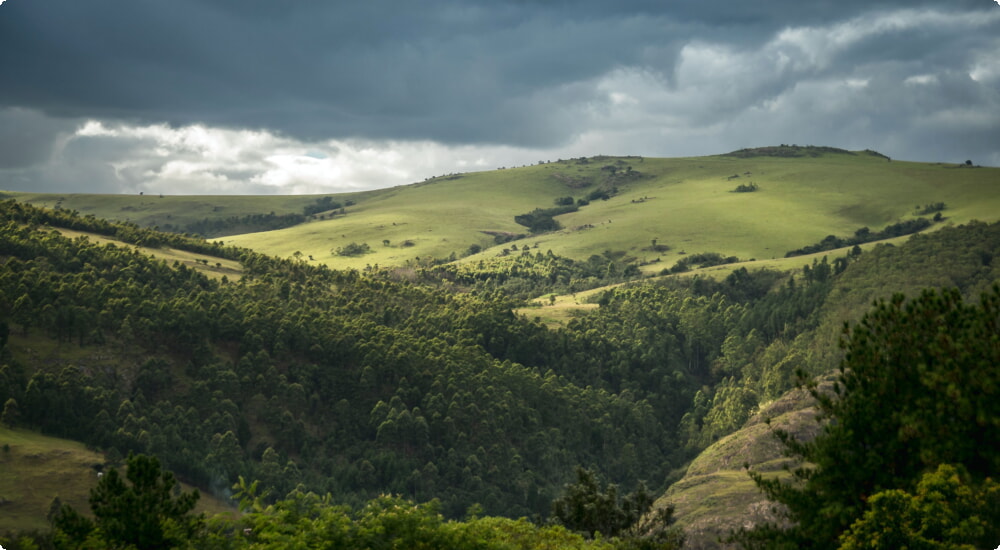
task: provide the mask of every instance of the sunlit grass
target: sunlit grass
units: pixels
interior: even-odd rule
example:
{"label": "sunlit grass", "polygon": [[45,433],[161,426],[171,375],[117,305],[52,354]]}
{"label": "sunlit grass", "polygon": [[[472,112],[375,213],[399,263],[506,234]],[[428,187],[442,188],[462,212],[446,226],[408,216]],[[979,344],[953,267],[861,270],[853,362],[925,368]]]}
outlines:
{"label": "sunlit grass", "polygon": [[[88,492],[98,483],[97,468],[105,464],[105,457],[97,452],[89,450],[80,442],[46,436],[30,431],[0,426],[0,518],[0,532],[11,530],[48,530],[50,526],[46,517],[53,499],[57,496],[62,503],[71,505],[79,511],[89,514]],[[234,512],[229,504],[203,493],[196,511],[210,514]],[[183,490],[188,491],[192,488],[183,484]]]}

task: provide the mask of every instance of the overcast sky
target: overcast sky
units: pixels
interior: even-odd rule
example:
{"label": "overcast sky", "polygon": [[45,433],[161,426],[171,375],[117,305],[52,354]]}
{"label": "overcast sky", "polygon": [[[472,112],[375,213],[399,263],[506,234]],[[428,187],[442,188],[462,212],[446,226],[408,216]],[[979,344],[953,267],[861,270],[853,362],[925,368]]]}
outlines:
{"label": "overcast sky", "polygon": [[362,2],[245,0],[0,0],[0,189],[55,192],[202,194],[285,194],[342,192],[411,183],[435,175],[599,154],[629,154],[666,157],[718,154],[745,147],[790,143],[877,150],[896,159],[1000,165],[1000,8],[995,0],[879,0],[716,2],[697,0],[466,0],[369,0]]}

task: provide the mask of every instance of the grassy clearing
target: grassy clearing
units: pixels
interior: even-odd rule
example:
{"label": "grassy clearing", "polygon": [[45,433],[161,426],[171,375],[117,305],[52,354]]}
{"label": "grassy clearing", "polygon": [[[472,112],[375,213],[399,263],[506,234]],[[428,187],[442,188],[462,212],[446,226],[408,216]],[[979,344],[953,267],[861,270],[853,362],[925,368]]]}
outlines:
{"label": "grassy clearing", "polygon": [[103,455],[87,450],[82,444],[43,436],[27,431],[0,428],[0,445],[4,450],[0,451],[0,505],[0,531],[11,529],[48,529],[46,515],[54,496],[80,510],[89,509],[87,500],[90,490],[97,484],[97,471],[93,468],[104,463]]}
{"label": "grassy clearing", "polygon": [[[55,497],[81,511],[89,512],[88,493],[98,482],[97,469],[105,464],[104,455],[87,449],[82,443],[45,436],[30,431],[0,427],[0,532],[8,530],[46,530],[50,527],[46,516]],[[203,493],[196,511],[212,515],[220,513],[233,514],[232,507]],[[189,491],[190,487],[184,484],[183,489]]]}
{"label": "grassy clearing", "polygon": [[153,248],[137,246],[126,243],[100,235],[73,230],[58,228],[59,233],[69,238],[85,237],[92,242],[100,244],[113,244],[117,246],[123,246],[139,250],[144,253],[172,264],[176,261],[190,268],[198,270],[207,276],[214,279],[220,279],[224,276],[233,282],[242,277],[242,267],[239,262],[231,260],[169,248]]}
{"label": "grassy clearing", "polygon": [[[765,269],[787,272],[796,272],[816,261],[821,261],[824,256],[830,261],[834,258],[845,256],[852,247],[846,247],[817,253],[787,258],[748,261],[702,268],[676,274],[656,275],[664,267],[645,266],[646,281],[658,280],[668,277],[705,277],[717,280],[723,280],[736,270],[744,268],[750,271]],[[599,306],[589,301],[596,295],[626,283],[617,283],[612,285],[601,287],[570,295],[557,295],[553,300],[551,295],[546,295],[533,300],[531,305],[514,311],[529,318],[539,318],[547,325],[553,328],[564,326],[574,318],[594,310]],[[904,236],[860,245],[863,251],[881,244],[890,244],[897,245],[906,241],[911,236]]]}

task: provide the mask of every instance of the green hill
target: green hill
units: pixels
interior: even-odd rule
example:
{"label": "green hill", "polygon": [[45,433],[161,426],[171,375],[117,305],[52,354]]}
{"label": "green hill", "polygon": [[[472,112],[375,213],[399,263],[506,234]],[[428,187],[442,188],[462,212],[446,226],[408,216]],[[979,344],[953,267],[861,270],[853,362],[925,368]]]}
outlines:
{"label": "green hill", "polygon": [[[446,516],[459,518],[475,503],[491,514],[545,516],[577,465],[592,468],[627,493],[644,482],[678,502],[678,521],[692,529],[747,521],[740,511],[760,500],[736,457],[767,465],[775,450],[756,418],[788,400],[798,372],[821,377],[839,364],[842,323],[858,320],[875,298],[951,285],[972,297],[1000,278],[1000,198],[998,169],[889,161],[876,153],[779,146],[695,159],[600,157],[440,178],[408,186],[343,196],[279,197],[166,197],[10,194],[0,205],[0,421],[118,453],[153,453],[181,478],[209,492],[223,493],[240,477],[255,479],[276,499],[299,487],[332,495],[332,502],[359,505],[382,493],[397,493],[418,501],[438,499]],[[221,231],[295,222],[284,229],[202,240],[140,228],[163,221]],[[930,226],[914,236],[899,236],[920,217]],[[340,270],[372,264],[382,269]],[[793,249],[814,253],[786,258]]]}
{"label": "green hill", "polygon": [[[314,214],[305,222],[283,229],[224,237],[226,243],[289,259],[298,251],[305,260],[334,267],[396,266],[420,259],[462,257],[474,246],[484,250],[468,259],[491,257],[515,244],[582,260],[607,250],[624,252],[639,262],[653,262],[642,269],[651,273],[670,266],[687,254],[715,252],[745,260],[781,258],[789,251],[818,242],[828,235],[848,237],[863,226],[875,231],[894,223],[914,219],[925,206],[944,203],[943,215],[947,223],[960,224],[975,219],[990,221],[1000,218],[1000,169],[886,160],[884,156],[868,151],[853,152],[821,147],[772,147],[694,158],[593,157],[550,162],[529,167],[452,175],[390,189],[331,196],[338,204],[355,203],[340,210]],[[234,216],[298,214],[322,197],[178,197],[10,194],[19,200],[51,207],[56,205],[101,217],[151,225],[184,227],[201,219],[219,220]],[[535,234],[514,221],[515,216],[552,207],[561,196],[593,201],[575,211],[555,216],[562,229]],[[336,254],[352,244],[367,245],[367,251],[351,257]],[[753,183],[754,192],[735,192]],[[524,235],[514,241],[498,243],[501,239]]]}

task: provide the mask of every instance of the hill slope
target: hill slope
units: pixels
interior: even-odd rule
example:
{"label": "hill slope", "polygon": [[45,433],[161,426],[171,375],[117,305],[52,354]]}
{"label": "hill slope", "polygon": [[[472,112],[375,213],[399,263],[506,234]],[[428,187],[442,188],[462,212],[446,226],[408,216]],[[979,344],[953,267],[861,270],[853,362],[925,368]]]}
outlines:
{"label": "hill slope", "polygon": [[[562,160],[529,167],[453,175],[406,186],[330,197],[343,208],[310,215],[306,222],[283,229],[225,237],[227,243],[286,258],[299,252],[304,260],[333,267],[389,266],[433,258],[463,257],[477,247],[485,250],[469,259],[494,256],[516,243],[581,260],[608,250],[624,252],[640,262],[661,261],[643,268],[649,273],[671,265],[688,253],[715,252],[744,259],[780,258],[787,252],[819,241],[828,235],[849,236],[864,226],[874,231],[896,222],[912,219],[927,205],[944,203],[943,217],[957,225],[973,219],[992,221],[1000,218],[1000,169],[894,161],[872,152],[853,152],[821,147],[776,147],[738,151],[726,155],[692,158],[599,157]],[[200,219],[219,220],[235,216],[300,214],[321,197],[140,197],[11,193],[19,200],[52,207],[56,205],[111,219],[130,219],[140,224],[183,227]],[[535,235],[514,220],[515,216],[553,207],[559,197],[591,201],[555,218],[563,228]],[[336,254],[352,245],[367,245],[368,251],[352,256]],[[756,191],[739,193],[735,189],[752,184]],[[513,242],[497,242],[521,235]]]}
{"label": "hill slope", "polygon": [[[0,427],[0,533],[16,530],[46,530],[50,527],[46,517],[54,498],[81,511],[89,510],[88,499],[90,490],[97,486],[98,472],[106,470],[109,466],[104,455],[86,448],[82,443],[43,435],[25,430]],[[231,505],[202,493],[196,511],[211,514],[221,513],[232,514],[235,510]],[[183,491],[191,488],[185,485]]]}
{"label": "hill slope", "polygon": [[[895,246],[879,245],[866,252],[834,280],[817,318],[815,330],[804,334],[780,354],[781,360],[807,358],[800,365],[812,375],[826,376],[838,363],[842,355],[837,345],[845,322],[856,322],[875,299],[886,299],[897,292],[914,298],[924,288],[959,288],[971,303],[1000,279],[1000,264],[994,258],[1000,256],[1000,224],[975,223],[911,237]],[[771,402],[761,402],[760,409],[740,429],[719,439],[699,454],[688,466],[682,479],[673,484],[658,501],[657,506],[675,504],[677,521],[688,533],[688,548],[719,548],[718,538],[732,530],[773,518],[770,506],[747,475],[744,464],[759,472],[777,472],[788,462],[772,433],[774,428],[785,429],[803,439],[812,438],[818,431],[811,396],[796,388]],[[761,379],[745,378],[742,383],[759,391]],[[762,422],[770,418],[770,426]]]}

